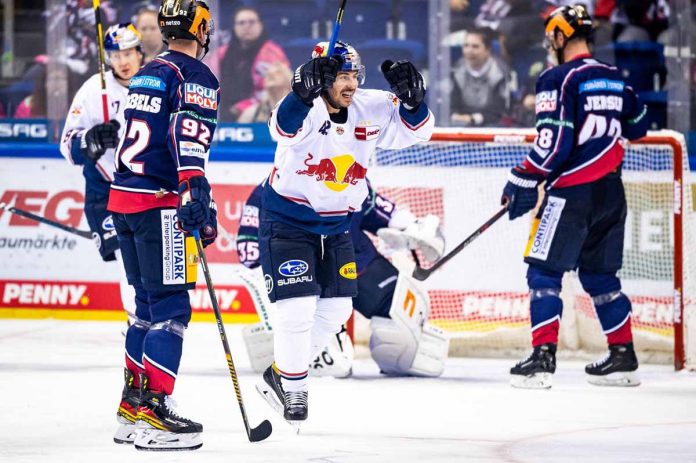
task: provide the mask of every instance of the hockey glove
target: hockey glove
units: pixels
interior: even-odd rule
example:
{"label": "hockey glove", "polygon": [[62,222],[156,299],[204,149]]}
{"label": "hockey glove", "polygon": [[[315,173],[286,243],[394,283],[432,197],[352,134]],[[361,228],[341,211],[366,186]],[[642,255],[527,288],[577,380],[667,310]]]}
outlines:
{"label": "hockey glove", "polygon": [[107,149],[116,148],[119,142],[118,135],[120,124],[114,119],[109,122],[100,124],[94,126],[85,133],[81,142],[81,146],[87,158],[95,162],[105,153]]}
{"label": "hockey glove", "polygon": [[200,233],[201,237],[202,244],[204,248],[214,243],[216,239],[218,234],[217,229],[217,207],[215,201],[211,200],[210,214],[208,220],[202,228]]}
{"label": "hockey glove", "polygon": [[508,177],[508,181],[504,188],[501,199],[501,204],[508,204],[508,211],[510,220],[513,220],[525,214],[534,208],[538,200],[538,185],[545,179],[539,174],[533,174],[525,171],[520,167],[515,167],[511,171]]}
{"label": "hockey glove", "polygon": [[178,187],[179,201],[177,208],[178,219],[181,227],[186,232],[190,233],[203,227],[210,224],[211,208],[211,189],[207,179],[203,176],[193,176],[181,182]]}
{"label": "hockey glove", "polygon": [[335,81],[337,74],[343,63],[340,57],[336,56],[331,58],[325,57],[315,58],[297,68],[294,75],[292,87],[293,92],[298,95],[303,102],[309,106],[312,106],[314,100],[320,95],[321,91],[331,87]]}
{"label": "hockey glove", "polygon": [[387,60],[382,63],[381,68],[385,78],[389,84],[392,92],[399,98],[407,110],[412,111],[423,101],[426,93],[426,89],[422,75],[418,72],[413,64],[405,60],[398,61],[395,63],[390,60]]}

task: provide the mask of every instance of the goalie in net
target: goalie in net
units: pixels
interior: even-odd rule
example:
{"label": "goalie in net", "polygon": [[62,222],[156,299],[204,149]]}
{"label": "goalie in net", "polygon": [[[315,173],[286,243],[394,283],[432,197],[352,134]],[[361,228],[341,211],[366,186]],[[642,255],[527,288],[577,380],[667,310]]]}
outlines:
{"label": "goalie in net", "polygon": [[[377,235],[391,248],[419,250],[427,261],[437,261],[444,249],[444,241],[438,227],[440,219],[432,214],[418,219],[407,209],[397,208],[395,204],[369,187],[369,193],[360,211],[354,214],[351,224],[351,238],[355,247],[358,285],[358,295],[352,299],[354,308],[371,321],[370,353],[384,375],[437,377],[442,374],[448,351],[449,339],[442,331],[427,323],[429,308],[427,293],[411,278],[408,271],[400,271],[379,252],[366,232]],[[265,298],[256,297],[257,310],[263,322],[245,327],[243,336],[252,367],[257,372],[262,372],[273,360],[273,335],[269,301]],[[250,269],[260,267],[258,247],[258,224],[263,183],[253,190],[244,206],[237,237],[237,246],[240,262]],[[309,367],[310,373],[317,376],[347,377],[352,373],[353,349],[351,340],[344,331],[336,335]],[[239,275],[256,295],[263,294],[257,288],[263,284],[261,273],[251,272]]]}

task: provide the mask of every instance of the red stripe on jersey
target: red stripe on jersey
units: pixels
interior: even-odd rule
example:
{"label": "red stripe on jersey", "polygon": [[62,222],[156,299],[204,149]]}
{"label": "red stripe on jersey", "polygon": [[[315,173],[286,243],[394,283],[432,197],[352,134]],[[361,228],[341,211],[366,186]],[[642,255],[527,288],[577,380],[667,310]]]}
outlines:
{"label": "red stripe on jersey", "polygon": [[430,112],[428,115],[422,122],[415,126],[410,125],[402,116],[401,119],[402,121],[406,127],[413,131],[415,131],[422,127],[430,118]]}
{"label": "red stripe on jersey", "polygon": [[276,122],[276,129],[278,133],[282,136],[286,138],[294,138],[297,134],[298,133],[292,134],[290,134],[286,133],[280,129],[279,125]]}
{"label": "red stripe on jersey", "polygon": [[624,156],[624,149],[617,139],[613,145],[588,163],[580,168],[574,171],[562,174],[552,185],[553,188],[563,188],[592,182],[599,179],[616,170],[620,165]]}
{"label": "red stripe on jersey", "polygon": [[178,203],[178,198],[175,194],[168,193],[159,198],[153,193],[140,193],[123,191],[112,188],[110,192],[107,210],[118,213],[136,213],[158,208],[166,208],[177,207]]}
{"label": "red stripe on jersey", "polygon": [[204,176],[204,174],[200,168],[194,168],[196,169],[191,168],[193,169],[181,170],[178,173],[178,177],[179,183],[180,183],[193,177],[200,176]]}

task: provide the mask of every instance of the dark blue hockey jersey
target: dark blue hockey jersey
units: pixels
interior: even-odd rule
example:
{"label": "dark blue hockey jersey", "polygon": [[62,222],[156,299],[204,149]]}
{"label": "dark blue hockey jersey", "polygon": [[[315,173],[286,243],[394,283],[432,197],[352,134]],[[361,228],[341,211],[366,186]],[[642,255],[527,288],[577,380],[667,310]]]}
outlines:
{"label": "dark blue hockey jersey", "polygon": [[[359,276],[364,270],[379,254],[372,241],[365,231],[375,234],[381,228],[387,227],[396,208],[395,204],[377,193],[368,183],[368,195],[362,205],[361,210],[355,212],[352,217],[350,229],[356,257],[356,265]],[[262,195],[265,182],[256,187],[251,193],[244,206],[237,237],[237,246],[240,262],[251,269],[260,266],[258,246],[258,232]]]}
{"label": "dark blue hockey jersey", "polygon": [[206,65],[188,55],[174,51],[169,51],[160,55],[147,65],[131,80],[125,116],[127,125],[124,137],[117,151],[116,172],[109,197],[109,211],[124,213],[134,213],[155,208],[177,206],[177,191],[179,182],[193,176],[205,174],[205,167],[217,122],[217,109],[219,101],[219,84],[217,79]]}
{"label": "dark blue hockey jersey", "polygon": [[598,61],[587,55],[583,55],[546,71],[539,78],[536,88],[536,128],[538,133],[533,147],[523,164],[524,169],[532,173],[541,173],[547,180],[547,188],[559,188],[592,182],[619,168],[625,152],[620,142],[621,138],[632,140],[645,136],[647,129],[647,110],[630,87],[625,84],[617,68]]}

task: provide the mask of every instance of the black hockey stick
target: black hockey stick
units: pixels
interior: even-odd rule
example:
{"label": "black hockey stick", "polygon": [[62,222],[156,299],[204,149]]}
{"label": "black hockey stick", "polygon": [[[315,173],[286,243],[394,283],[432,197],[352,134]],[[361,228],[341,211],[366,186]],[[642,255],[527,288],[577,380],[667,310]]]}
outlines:
{"label": "black hockey stick", "polygon": [[342,0],[338,11],[336,20],[329,43],[329,47],[327,51],[327,57],[332,57],[333,53],[338,36],[342,23],[343,17],[345,10],[347,0]]}
{"label": "black hockey stick", "polygon": [[508,209],[508,205],[506,203],[503,207],[475,231],[450,252],[439,260],[431,267],[427,269],[424,268],[419,265],[416,266],[413,272],[412,277],[420,281],[424,281],[435,271],[441,267],[456,255],[473,241],[504,215],[505,215]]}
{"label": "black hockey stick", "polygon": [[0,203],[0,208],[8,211],[14,214],[51,226],[87,239],[92,239],[92,233],[88,231],[80,230],[73,227],[56,222],[46,218],[18,208],[10,206],[5,203]]}
{"label": "black hockey stick", "polygon": [[103,28],[100,7],[100,0],[93,0],[93,5],[95,16],[95,22],[98,50],[98,63],[100,78],[100,84],[102,99],[103,118],[105,123],[109,123],[108,96],[106,86],[105,74],[104,43]]}
{"label": "black hockey stick", "polygon": [[264,440],[272,434],[272,425],[268,420],[264,420],[259,426],[251,429],[247,416],[243,400],[237,374],[233,361],[216,296],[214,290],[207,262],[200,237],[200,232],[197,230],[193,232],[199,256],[211,302],[215,315],[218,329],[225,353],[227,361],[229,372],[233,382],[236,395],[248,438],[250,442],[256,442]]}

